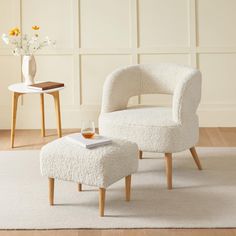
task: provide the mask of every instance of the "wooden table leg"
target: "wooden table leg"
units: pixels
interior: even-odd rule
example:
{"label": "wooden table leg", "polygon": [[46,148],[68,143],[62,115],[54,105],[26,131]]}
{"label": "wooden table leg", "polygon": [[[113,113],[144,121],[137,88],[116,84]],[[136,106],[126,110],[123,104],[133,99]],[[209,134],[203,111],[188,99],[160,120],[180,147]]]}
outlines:
{"label": "wooden table leg", "polygon": [[82,191],[82,184],[80,183],[78,183],[78,191]]}
{"label": "wooden table leg", "polygon": [[57,92],[48,93],[54,97],[55,108],[56,112],[57,120],[57,127],[58,137],[62,137],[61,122],[60,106],[60,104],[59,91],[55,91]]}
{"label": "wooden table leg", "polygon": [[17,109],[18,99],[21,94],[22,93],[13,92],[12,97],[12,115],[11,130],[11,145],[12,149],[14,147],[14,143],[15,131],[16,121]]}
{"label": "wooden table leg", "polygon": [[45,119],[44,104],[44,94],[42,94],[44,93],[40,94],[41,111],[41,133],[42,137],[45,137]]}
{"label": "wooden table leg", "polygon": [[139,158],[140,160],[143,159],[143,153],[140,149],[139,151]]}

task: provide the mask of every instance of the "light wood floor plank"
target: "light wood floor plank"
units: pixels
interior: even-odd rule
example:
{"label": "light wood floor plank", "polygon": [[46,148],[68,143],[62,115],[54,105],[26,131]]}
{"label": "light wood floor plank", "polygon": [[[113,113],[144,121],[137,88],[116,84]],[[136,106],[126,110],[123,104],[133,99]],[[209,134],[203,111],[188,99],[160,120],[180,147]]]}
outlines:
{"label": "light wood floor plank", "polygon": [[236,146],[236,127],[232,128],[218,128],[220,132],[221,135],[225,141],[227,147],[228,146]]}
{"label": "light wood floor plank", "polygon": [[206,128],[206,133],[210,140],[211,145],[210,146],[218,147],[223,146],[228,146],[227,143],[227,142],[220,131],[220,129],[218,128],[208,128],[207,130]]}
{"label": "light wood floor plank", "polygon": [[6,231],[0,231],[0,236],[78,236],[78,230],[8,230]]}
{"label": "light wood floor plank", "polygon": [[236,236],[236,229],[126,229],[122,230],[116,229],[118,230],[43,230],[45,231],[39,230],[17,230],[9,231],[11,230],[4,231],[0,231],[0,236]]}

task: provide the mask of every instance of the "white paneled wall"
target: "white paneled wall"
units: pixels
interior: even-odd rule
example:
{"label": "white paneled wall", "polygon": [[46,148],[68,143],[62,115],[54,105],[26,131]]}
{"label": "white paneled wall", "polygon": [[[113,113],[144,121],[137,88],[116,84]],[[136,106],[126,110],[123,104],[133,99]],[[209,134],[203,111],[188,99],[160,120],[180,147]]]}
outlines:
{"label": "white paneled wall", "polygon": [[[56,48],[41,50],[36,57],[38,69],[36,79],[58,81],[66,83],[66,89],[61,93],[62,123],[64,128],[72,128],[79,127],[81,119],[92,119],[97,121],[100,108],[103,82],[108,74],[117,67],[131,64],[146,63],[173,62],[197,67],[203,72],[203,88],[202,101],[199,109],[200,121],[201,126],[236,126],[236,27],[234,27],[236,20],[236,0],[231,0],[0,0],[0,35],[15,26],[19,26],[25,33],[31,31],[31,25],[41,25],[41,35],[48,35],[57,41]],[[10,84],[22,81],[21,68],[21,58],[12,56],[10,50],[0,41],[0,128],[10,129],[11,101],[11,94],[6,88]],[[39,97],[32,95],[27,95],[22,98],[18,111],[17,128],[40,128],[40,116]],[[145,95],[131,100],[131,104],[153,104],[163,105],[171,103],[171,97],[164,95]],[[46,98],[46,124],[48,128],[55,128],[55,118],[53,102],[51,97]]]}

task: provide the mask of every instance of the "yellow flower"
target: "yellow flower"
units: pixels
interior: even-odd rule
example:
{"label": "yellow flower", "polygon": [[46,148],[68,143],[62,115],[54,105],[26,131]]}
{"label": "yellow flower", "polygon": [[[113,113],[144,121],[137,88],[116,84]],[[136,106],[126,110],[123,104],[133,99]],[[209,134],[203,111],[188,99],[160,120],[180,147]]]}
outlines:
{"label": "yellow flower", "polygon": [[33,28],[31,29],[35,30],[39,30],[40,28],[40,27],[36,25],[31,27]]}
{"label": "yellow flower", "polygon": [[16,27],[12,29],[11,29],[9,33],[10,36],[18,36],[20,33],[20,29]]}
{"label": "yellow flower", "polygon": [[15,31],[11,30],[9,33],[10,36],[15,36]]}

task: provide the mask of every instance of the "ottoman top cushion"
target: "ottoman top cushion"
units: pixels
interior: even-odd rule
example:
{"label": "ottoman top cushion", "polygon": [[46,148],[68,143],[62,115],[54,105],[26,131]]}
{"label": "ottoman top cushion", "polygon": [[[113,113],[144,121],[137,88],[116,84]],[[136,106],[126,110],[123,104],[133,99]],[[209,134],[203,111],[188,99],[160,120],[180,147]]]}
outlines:
{"label": "ottoman top cushion", "polygon": [[69,140],[65,137],[63,137],[45,145],[41,150],[40,157],[40,162],[41,172],[43,176],[77,182],[84,184],[100,187],[107,187],[118,180],[137,171],[138,165],[138,148],[136,144],[129,141],[116,139],[112,140],[112,144],[106,145],[91,149],[87,149],[82,147],[78,144]]}

